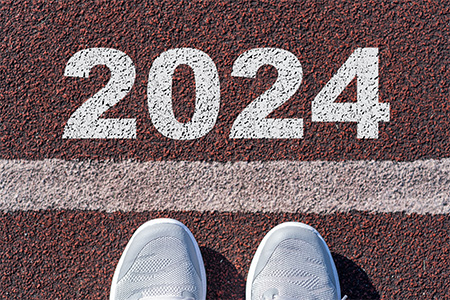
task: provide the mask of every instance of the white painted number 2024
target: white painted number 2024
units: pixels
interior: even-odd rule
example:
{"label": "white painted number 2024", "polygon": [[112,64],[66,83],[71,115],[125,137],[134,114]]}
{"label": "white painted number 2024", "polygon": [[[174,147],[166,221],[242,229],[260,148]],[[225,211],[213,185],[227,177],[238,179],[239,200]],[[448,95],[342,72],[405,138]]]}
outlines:
{"label": "white painted number 2024", "polygon": [[[189,48],[177,48],[163,52],[154,62],[149,72],[147,93],[149,113],[154,126],[163,135],[174,140],[190,140],[199,138],[211,131],[216,122],[220,106],[220,84],[218,72],[215,64],[207,54],[197,49]],[[315,98],[312,103],[312,122],[357,122],[357,138],[378,138],[378,122],[388,122],[390,117],[389,104],[378,102],[378,48],[357,48]],[[298,89],[301,83],[303,74],[300,62],[291,52],[276,48],[255,48],[247,51],[238,57],[234,63],[231,76],[254,78],[259,68],[264,65],[271,65],[277,69],[278,77],[273,86],[250,103],[238,116],[231,127],[230,138],[239,139],[270,139],[303,138],[303,119],[272,119],[267,116],[290,99]],[[126,96],[133,86],[136,72],[132,60],[124,53],[116,49],[104,48],[90,48],[78,52],[70,58],[66,66],[64,76],[88,78],[91,69],[98,65],[104,65],[110,69],[111,77],[107,85],[80,106],[70,117],[64,129],[63,139],[136,139],[136,119],[104,119],[99,117],[106,111]],[[172,77],[176,68],[182,64],[187,65],[193,70],[196,88],[195,111],[190,121],[186,123],[178,122],[173,112],[172,99]],[[334,102],[355,77],[357,78],[357,103],[338,103]]]}

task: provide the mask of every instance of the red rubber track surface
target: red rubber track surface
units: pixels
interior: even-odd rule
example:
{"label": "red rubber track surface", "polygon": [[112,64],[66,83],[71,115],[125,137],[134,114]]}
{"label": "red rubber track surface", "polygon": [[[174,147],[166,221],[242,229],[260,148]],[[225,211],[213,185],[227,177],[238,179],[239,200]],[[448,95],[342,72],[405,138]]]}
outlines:
{"label": "red rubber track surface", "polygon": [[[0,1],[0,159],[106,159],[220,161],[258,160],[384,160],[413,161],[419,159],[450,157],[450,42],[450,6],[444,1],[354,1],[346,3],[331,1],[105,1],[100,4],[93,1],[27,1]],[[372,214],[355,212],[326,215],[175,212],[113,213],[78,211],[51,211],[0,213],[0,299],[107,299],[114,269],[125,246],[135,229],[150,218],[169,216],[184,222],[193,232],[200,244],[207,268],[209,299],[243,299],[246,275],[254,252],[265,233],[280,222],[298,220],[316,227],[328,243],[338,267],[343,293],[354,299],[450,299],[450,217],[439,215]],[[218,119],[212,131],[202,138],[191,141],[175,141],[164,137],[152,126],[147,107],[147,78],[152,62],[164,51],[181,47],[192,47],[206,52],[217,65],[221,82],[221,105]],[[273,67],[261,67],[255,80],[230,76],[233,63],[238,56],[251,48],[275,47],[290,51],[297,56],[303,67],[303,80],[299,90],[288,102],[269,116],[277,118],[303,118],[305,125],[304,139],[290,140],[233,140],[228,137],[233,122],[244,108],[274,83],[277,73]],[[78,51],[93,47],[110,47],[124,52],[133,60],[137,71],[135,84],[127,96],[104,114],[104,118],[137,118],[137,140],[63,140],[62,135],[67,119],[86,100],[102,88],[109,79],[109,70],[103,66],[94,67],[88,79],[63,77],[64,69],[70,57]],[[379,47],[379,101],[390,104],[391,122],[379,124],[379,139],[361,140],[356,138],[356,123],[311,123],[311,101],[357,47]],[[191,69],[181,66],[174,73],[173,105],[176,118],[183,123],[189,121],[194,111],[195,86]],[[337,99],[342,102],[356,101],[355,81]]]}
{"label": "red rubber track surface", "polygon": [[208,299],[244,299],[245,281],[251,260],[261,239],[274,226],[285,221],[300,221],[314,226],[326,240],[335,260],[340,278],[342,292],[353,299],[450,299],[450,237],[448,233],[450,225],[450,216],[357,213],[325,215],[307,214],[257,214],[180,212],[108,213],[73,211],[54,211],[0,213],[0,273],[0,299],[107,299],[113,273],[120,256],[133,232],[147,220],[158,217],[169,217],[178,219],[187,225],[197,239],[204,257],[208,280]]}
{"label": "red rubber track surface", "polygon": [[[421,158],[450,157],[450,135],[449,68],[450,48],[449,37],[450,7],[446,1],[353,1],[345,3],[333,1],[163,1],[107,1],[97,4],[93,1],[2,1],[0,7],[0,158],[11,159],[75,158],[157,160],[208,160],[223,161],[246,160],[333,160],[366,159],[411,161]],[[206,52],[217,65],[221,82],[221,107],[215,127],[204,137],[191,141],[174,141],[162,136],[153,126],[148,114],[146,90],[148,73],[154,59],[165,50],[180,47],[193,47]],[[293,52],[302,63],[304,76],[300,89],[288,102],[269,116],[279,118],[303,118],[305,123],[304,139],[286,140],[233,140],[228,138],[231,126],[240,112],[260,94],[272,85],[277,75],[273,67],[261,67],[256,79],[235,78],[230,75],[233,61],[249,48],[276,47]],[[63,77],[65,65],[75,52],[92,47],[107,47],[121,50],[131,57],[137,69],[136,81],[130,93],[113,108],[104,113],[105,118],[137,118],[137,140],[62,140],[62,133],[69,116],[86,100],[102,88],[110,78],[108,68],[98,66],[93,69],[89,79]],[[311,102],[332,76],[357,47],[379,47],[379,76],[380,102],[391,104],[391,121],[379,125],[380,138],[372,140],[357,140],[355,123],[311,123]],[[194,110],[194,84],[192,72],[186,67],[179,67],[174,77],[174,111],[179,121],[188,122]],[[356,101],[355,82],[340,97],[337,101]]]}

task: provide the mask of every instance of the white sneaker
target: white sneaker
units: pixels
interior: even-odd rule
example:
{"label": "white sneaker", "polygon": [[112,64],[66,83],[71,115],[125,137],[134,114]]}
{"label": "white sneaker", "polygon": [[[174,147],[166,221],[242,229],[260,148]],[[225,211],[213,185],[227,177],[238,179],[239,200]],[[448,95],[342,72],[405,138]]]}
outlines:
{"label": "white sneaker", "polygon": [[110,300],[170,300],[206,300],[206,275],[203,261],[199,247],[193,235],[185,225],[173,219],[156,219],[147,222],[137,229],[128,243],[119,261],[114,274],[111,287]]}
{"label": "white sneaker", "polygon": [[279,225],[272,229],[263,239],[256,252],[251,264],[247,280],[246,291],[246,300],[253,300],[280,299],[287,300],[302,300],[307,299],[340,300],[341,296],[338,276],[336,268],[330,252],[324,240],[314,228],[305,224],[296,222],[288,222]]}

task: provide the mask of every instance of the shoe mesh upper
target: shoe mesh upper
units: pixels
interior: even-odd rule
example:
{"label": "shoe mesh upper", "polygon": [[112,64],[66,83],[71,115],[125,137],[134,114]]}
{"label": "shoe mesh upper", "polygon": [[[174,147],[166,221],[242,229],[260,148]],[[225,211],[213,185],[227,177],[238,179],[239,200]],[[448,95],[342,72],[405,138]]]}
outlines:
{"label": "shoe mesh upper", "polygon": [[146,297],[165,296],[182,296],[182,292],[189,292],[195,299],[199,299],[199,292],[195,286],[201,286],[199,276],[189,258],[188,252],[182,241],[177,238],[168,236],[169,237],[160,237],[149,242],[140,252],[131,267],[123,277],[118,281],[117,288],[117,300],[138,299]]}
{"label": "shoe mesh upper", "polygon": [[267,291],[273,290],[277,291],[278,295],[285,299],[336,299],[337,294],[330,277],[324,259],[321,255],[319,250],[309,243],[296,239],[286,239],[277,246],[268,261],[259,274],[257,274],[253,282],[252,289],[252,299],[268,299]]}

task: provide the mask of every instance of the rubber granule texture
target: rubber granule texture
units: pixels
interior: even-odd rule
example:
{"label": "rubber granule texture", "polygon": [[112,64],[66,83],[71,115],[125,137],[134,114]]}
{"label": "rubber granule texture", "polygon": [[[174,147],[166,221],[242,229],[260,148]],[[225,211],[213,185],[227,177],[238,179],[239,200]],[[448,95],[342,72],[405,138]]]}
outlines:
{"label": "rubber granule texture", "polygon": [[450,238],[448,234],[450,226],[450,216],[434,215],[374,214],[354,212],[329,215],[303,214],[247,214],[243,213],[187,212],[106,213],[81,211],[51,211],[29,212],[20,211],[0,214],[0,299],[108,299],[112,276],[119,258],[133,232],[147,220],[160,217],[171,217],[185,223],[197,239],[204,257],[208,281],[208,299],[244,299],[246,275],[252,258],[260,241],[271,228],[284,221],[300,221],[315,227],[325,239],[336,263],[341,283],[342,293],[348,295],[350,299],[449,299],[450,281]]}
{"label": "rubber granule texture", "polygon": [[[25,0],[21,1],[1,1],[0,10],[0,159],[37,159],[52,158],[75,159],[106,159],[222,161],[257,160],[386,160],[407,161],[450,156],[450,105],[449,100],[450,7],[446,1],[314,1],[181,1],[177,0],[161,1],[72,1]],[[198,139],[183,141],[172,140],[160,134],[152,124],[147,101],[147,87],[150,68],[157,57],[167,50],[182,47],[195,48],[206,53],[216,65],[219,74],[221,101],[218,118],[212,130]],[[355,50],[361,47],[375,47],[379,49],[379,102],[390,104],[390,122],[379,122],[379,139],[356,139],[356,123],[311,122],[311,102]],[[238,115],[257,97],[272,86],[277,77],[277,71],[271,65],[260,68],[255,79],[231,76],[233,63],[246,50],[272,46],[292,52],[302,64],[303,77],[299,90],[283,105],[270,114],[268,118],[300,118],[304,120],[304,139],[229,139],[230,130]],[[93,67],[88,78],[64,77],[64,71],[68,61],[78,51],[96,47],[113,48],[126,53],[136,66],[136,80],[130,92],[113,107],[105,112],[100,118],[134,118],[137,123],[137,139],[96,139],[82,140],[62,138],[65,125],[70,116],[88,99],[98,92],[109,81],[110,71],[104,66]],[[173,76],[173,110],[178,122],[189,122],[195,109],[195,84],[191,69],[180,65]],[[337,102],[356,102],[356,80],[338,97]]]}

